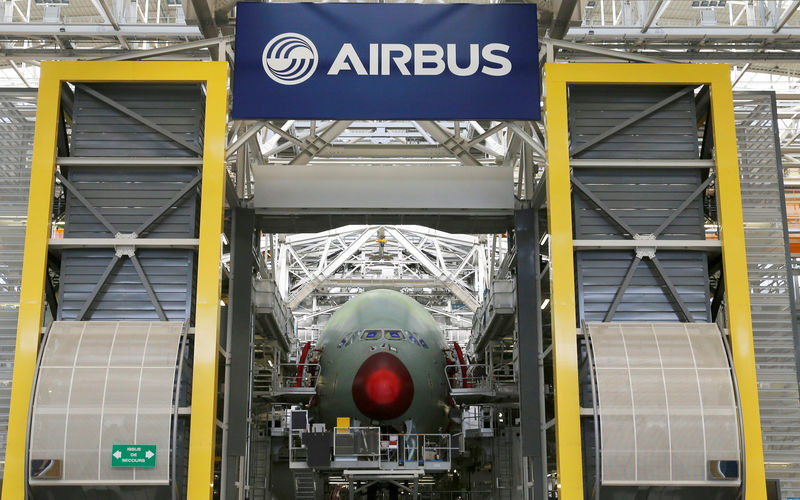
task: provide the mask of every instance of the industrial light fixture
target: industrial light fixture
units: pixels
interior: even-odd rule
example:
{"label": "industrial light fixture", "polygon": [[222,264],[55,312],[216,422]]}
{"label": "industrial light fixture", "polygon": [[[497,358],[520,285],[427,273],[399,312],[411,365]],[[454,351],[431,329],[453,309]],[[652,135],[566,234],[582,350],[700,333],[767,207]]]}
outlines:
{"label": "industrial light fixture", "polygon": [[692,0],[692,8],[711,9],[724,8],[727,4],[727,0]]}

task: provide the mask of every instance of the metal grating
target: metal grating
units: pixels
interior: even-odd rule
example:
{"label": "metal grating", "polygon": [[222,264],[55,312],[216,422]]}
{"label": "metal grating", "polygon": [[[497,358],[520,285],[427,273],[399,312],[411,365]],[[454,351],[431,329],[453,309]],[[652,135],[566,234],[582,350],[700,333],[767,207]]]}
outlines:
{"label": "metal grating", "polygon": [[765,464],[767,478],[780,480],[782,498],[800,497],[800,404],[797,375],[797,347],[795,342],[796,320],[793,316],[794,303],[788,249],[785,204],[782,181],[782,169],[776,147],[777,139],[774,93],[769,92],[736,92],[734,96],[740,167],[742,202],[751,299],[752,322],[758,380]]}
{"label": "metal grating", "polygon": [[[30,172],[36,105],[36,89],[24,90],[0,89],[0,457],[5,455],[11,387],[21,280]],[[0,479],[3,475],[4,462],[0,459]]]}
{"label": "metal grating", "polygon": [[[740,460],[739,423],[731,373],[721,333],[715,323],[587,323],[587,330],[592,343],[597,380],[598,410],[601,431],[600,436],[602,484],[609,485],[735,486],[741,484],[738,473]],[[726,477],[713,474],[721,462],[737,472]]]}

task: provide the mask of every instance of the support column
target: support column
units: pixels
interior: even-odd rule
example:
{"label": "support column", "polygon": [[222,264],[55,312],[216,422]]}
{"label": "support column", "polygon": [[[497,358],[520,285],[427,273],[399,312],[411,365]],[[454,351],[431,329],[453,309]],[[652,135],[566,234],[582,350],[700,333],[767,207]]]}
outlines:
{"label": "support column", "polygon": [[253,255],[253,242],[255,221],[254,210],[246,208],[233,208],[231,227],[231,281],[229,287],[229,299],[227,324],[231,342],[230,358],[231,362],[229,374],[230,378],[226,422],[228,423],[227,456],[223,498],[230,500],[238,498],[235,482],[241,475],[237,468],[244,461],[239,459],[246,456],[248,420],[251,392],[251,347],[253,340],[252,317],[252,284],[254,260]]}
{"label": "support column", "polygon": [[543,382],[540,377],[540,321],[539,312],[540,296],[538,271],[539,257],[537,208],[515,211],[515,238],[517,249],[517,318],[519,337],[518,344],[520,363],[520,403],[522,454],[530,459],[534,472],[534,500],[544,500],[546,471],[545,462],[542,453],[542,433],[541,410],[543,402],[541,398],[540,386]]}

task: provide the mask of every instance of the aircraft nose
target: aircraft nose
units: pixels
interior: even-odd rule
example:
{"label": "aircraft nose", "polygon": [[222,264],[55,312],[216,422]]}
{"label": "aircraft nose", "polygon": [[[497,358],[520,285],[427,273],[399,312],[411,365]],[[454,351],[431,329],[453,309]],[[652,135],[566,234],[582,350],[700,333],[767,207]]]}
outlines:
{"label": "aircraft nose", "polygon": [[414,385],[411,376],[403,362],[393,354],[382,352],[373,355],[366,359],[357,372],[352,385],[352,394],[357,407],[367,417],[377,420],[390,420],[401,416],[410,407],[414,393]]}

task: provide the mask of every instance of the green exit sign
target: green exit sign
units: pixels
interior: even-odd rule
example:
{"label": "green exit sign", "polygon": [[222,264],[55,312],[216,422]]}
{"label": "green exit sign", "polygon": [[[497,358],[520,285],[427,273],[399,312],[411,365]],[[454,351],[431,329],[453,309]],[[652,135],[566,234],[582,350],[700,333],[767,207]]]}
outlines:
{"label": "green exit sign", "polygon": [[125,445],[112,445],[112,456],[111,463],[112,467],[156,467],[156,445]]}

